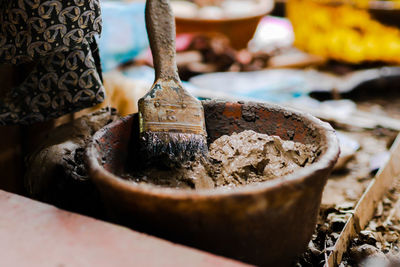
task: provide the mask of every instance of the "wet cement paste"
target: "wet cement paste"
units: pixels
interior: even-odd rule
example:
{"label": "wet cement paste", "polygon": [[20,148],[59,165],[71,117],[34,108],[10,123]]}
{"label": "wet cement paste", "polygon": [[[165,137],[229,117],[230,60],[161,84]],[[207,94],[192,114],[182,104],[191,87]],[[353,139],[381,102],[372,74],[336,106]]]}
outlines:
{"label": "wet cement paste", "polygon": [[271,136],[264,134],[257,133],[251,130],[247,130],[240,133],[235,133],[229,136],[225,135],[214,141],[209,147],[209,158],[199,158],[195,161],[187,163],[179,168],[162,170],[158,169],[147,169],[134,174],[122,175],[126,178],[135,183],[149,183],[160,186],[177,188],[194,189],[209,189],[217,187],[234,187],[254,183],[262,182],[292,173],[300,168],[312,163],[316,158],[318,147],[317,145],[304,144],[297,142],[283,140],[276,136]]}

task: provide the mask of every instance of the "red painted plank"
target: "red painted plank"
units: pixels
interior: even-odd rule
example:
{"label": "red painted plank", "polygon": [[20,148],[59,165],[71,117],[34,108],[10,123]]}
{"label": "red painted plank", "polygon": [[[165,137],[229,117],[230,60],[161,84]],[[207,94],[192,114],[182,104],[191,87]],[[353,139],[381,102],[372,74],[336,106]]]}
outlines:
{"label": "red painted plank", "polygon": [[0,190],[0,266],[112,266],[217,266],[221,267],[228,266],[246,266],[242,263],[206,253],[133,231],[129,229],[58,209],[52,206],[9,193]]}

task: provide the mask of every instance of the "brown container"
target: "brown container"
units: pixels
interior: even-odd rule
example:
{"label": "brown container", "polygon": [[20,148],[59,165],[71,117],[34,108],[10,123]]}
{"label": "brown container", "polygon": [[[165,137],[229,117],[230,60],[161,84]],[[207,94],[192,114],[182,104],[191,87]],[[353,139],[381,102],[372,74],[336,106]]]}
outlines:
{"label": "brown container", "polygon": [[177,34],[186,33],[196,33],[219,34],[223,34],[228,37],[233,48],[238,49],[242,49],[246,48],[248,43],[252,38],[256,30],[257,26],[261,19],[266,14],[254,16],[234,19],[222,19],[218,20],[200,19],[192,19],[188,18],[176,17],[176,30]]}
{"label": "brown container", "polygon": [[199,18],[190,18],[175,16],[177,34],[186,33],[196,33],[219,34],[223,34],[228,37],[233,48],[238,49],[242,49],[246,48],[248,43],[252,38],[262,17],[265,16],[272,11],[275,2],[268,0],[263,0],[257,13],[248,16],[232,18],[211,19]]}
{"label": "brown container", "polygon": [[229,190],[221,188],[210,190],[196,191],[157,187],[149,185],[136,185],[118,177],[115,173],[119,173],[128,165],[134,151],[137,128],[137,115],[131,115],[104,128],[95,134],[94,141],[87,147],[86,158],[91,177],[98,187],[110,213],[121,222],[139,230],[144,230],[177,241],[215,253],[258,265],[279,266],[288,266],[296,256],[304,251],[314,230],[323,189],[329,174],[338,157],[339,151],[338,143],[333,130],[329,125],[309,115],[282,108],[271,104],[243,102],[237,103],[209,101],[203,103],[210,142],[222,135],[249,129],[271,135],[277,135],[286,140],[292,140],[304,143],[317,143],[321,146],[320,154],[316,162],[292,174],[259,184],[240,187]]}

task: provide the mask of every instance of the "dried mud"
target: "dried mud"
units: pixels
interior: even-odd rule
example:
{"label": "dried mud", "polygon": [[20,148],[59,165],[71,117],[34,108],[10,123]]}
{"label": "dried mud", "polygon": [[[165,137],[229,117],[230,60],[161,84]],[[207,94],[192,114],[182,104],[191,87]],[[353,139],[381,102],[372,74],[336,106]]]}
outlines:
{"label": "dried mud", "polygon": [[315,161],[318,149],[317,145],[304,144],[292,141],[285,141],[276,136],[271,136],[254,132],[255,131],[247,130],[240,133],[235,133],[229,136],[225,135],[214,141],[209,147],[209,154],[208,159],[201,157],[193,162],[189,162],[178,168],[170,169],[149,168],[135,173],[124,174],[123,177],[135,183],[148,183],[160,186],[177,188],[192,189],[211,189],[217,187],[234,187],[254,183],[258,183],[290,174],[299,169]]}

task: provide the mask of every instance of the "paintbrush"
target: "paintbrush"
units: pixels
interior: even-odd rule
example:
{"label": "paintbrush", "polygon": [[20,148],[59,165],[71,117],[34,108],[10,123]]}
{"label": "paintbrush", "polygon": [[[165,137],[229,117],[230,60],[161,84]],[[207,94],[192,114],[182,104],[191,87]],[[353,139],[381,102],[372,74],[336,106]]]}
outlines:
{"label": "paintbrush", "polygon": [[153,57],[155,72],[155,81],[149,92],[138,101],[140,142],[142,157],[146,163],[160,163],[167,166],[176,166],[193,159],[199,155],[205,155],[207,151],[206,133],[203,107],[201,102],[184,89],[179,77],[176,63],[175,36],[175,20],[168,0],[147,0],[145,13],[148,36]]}

